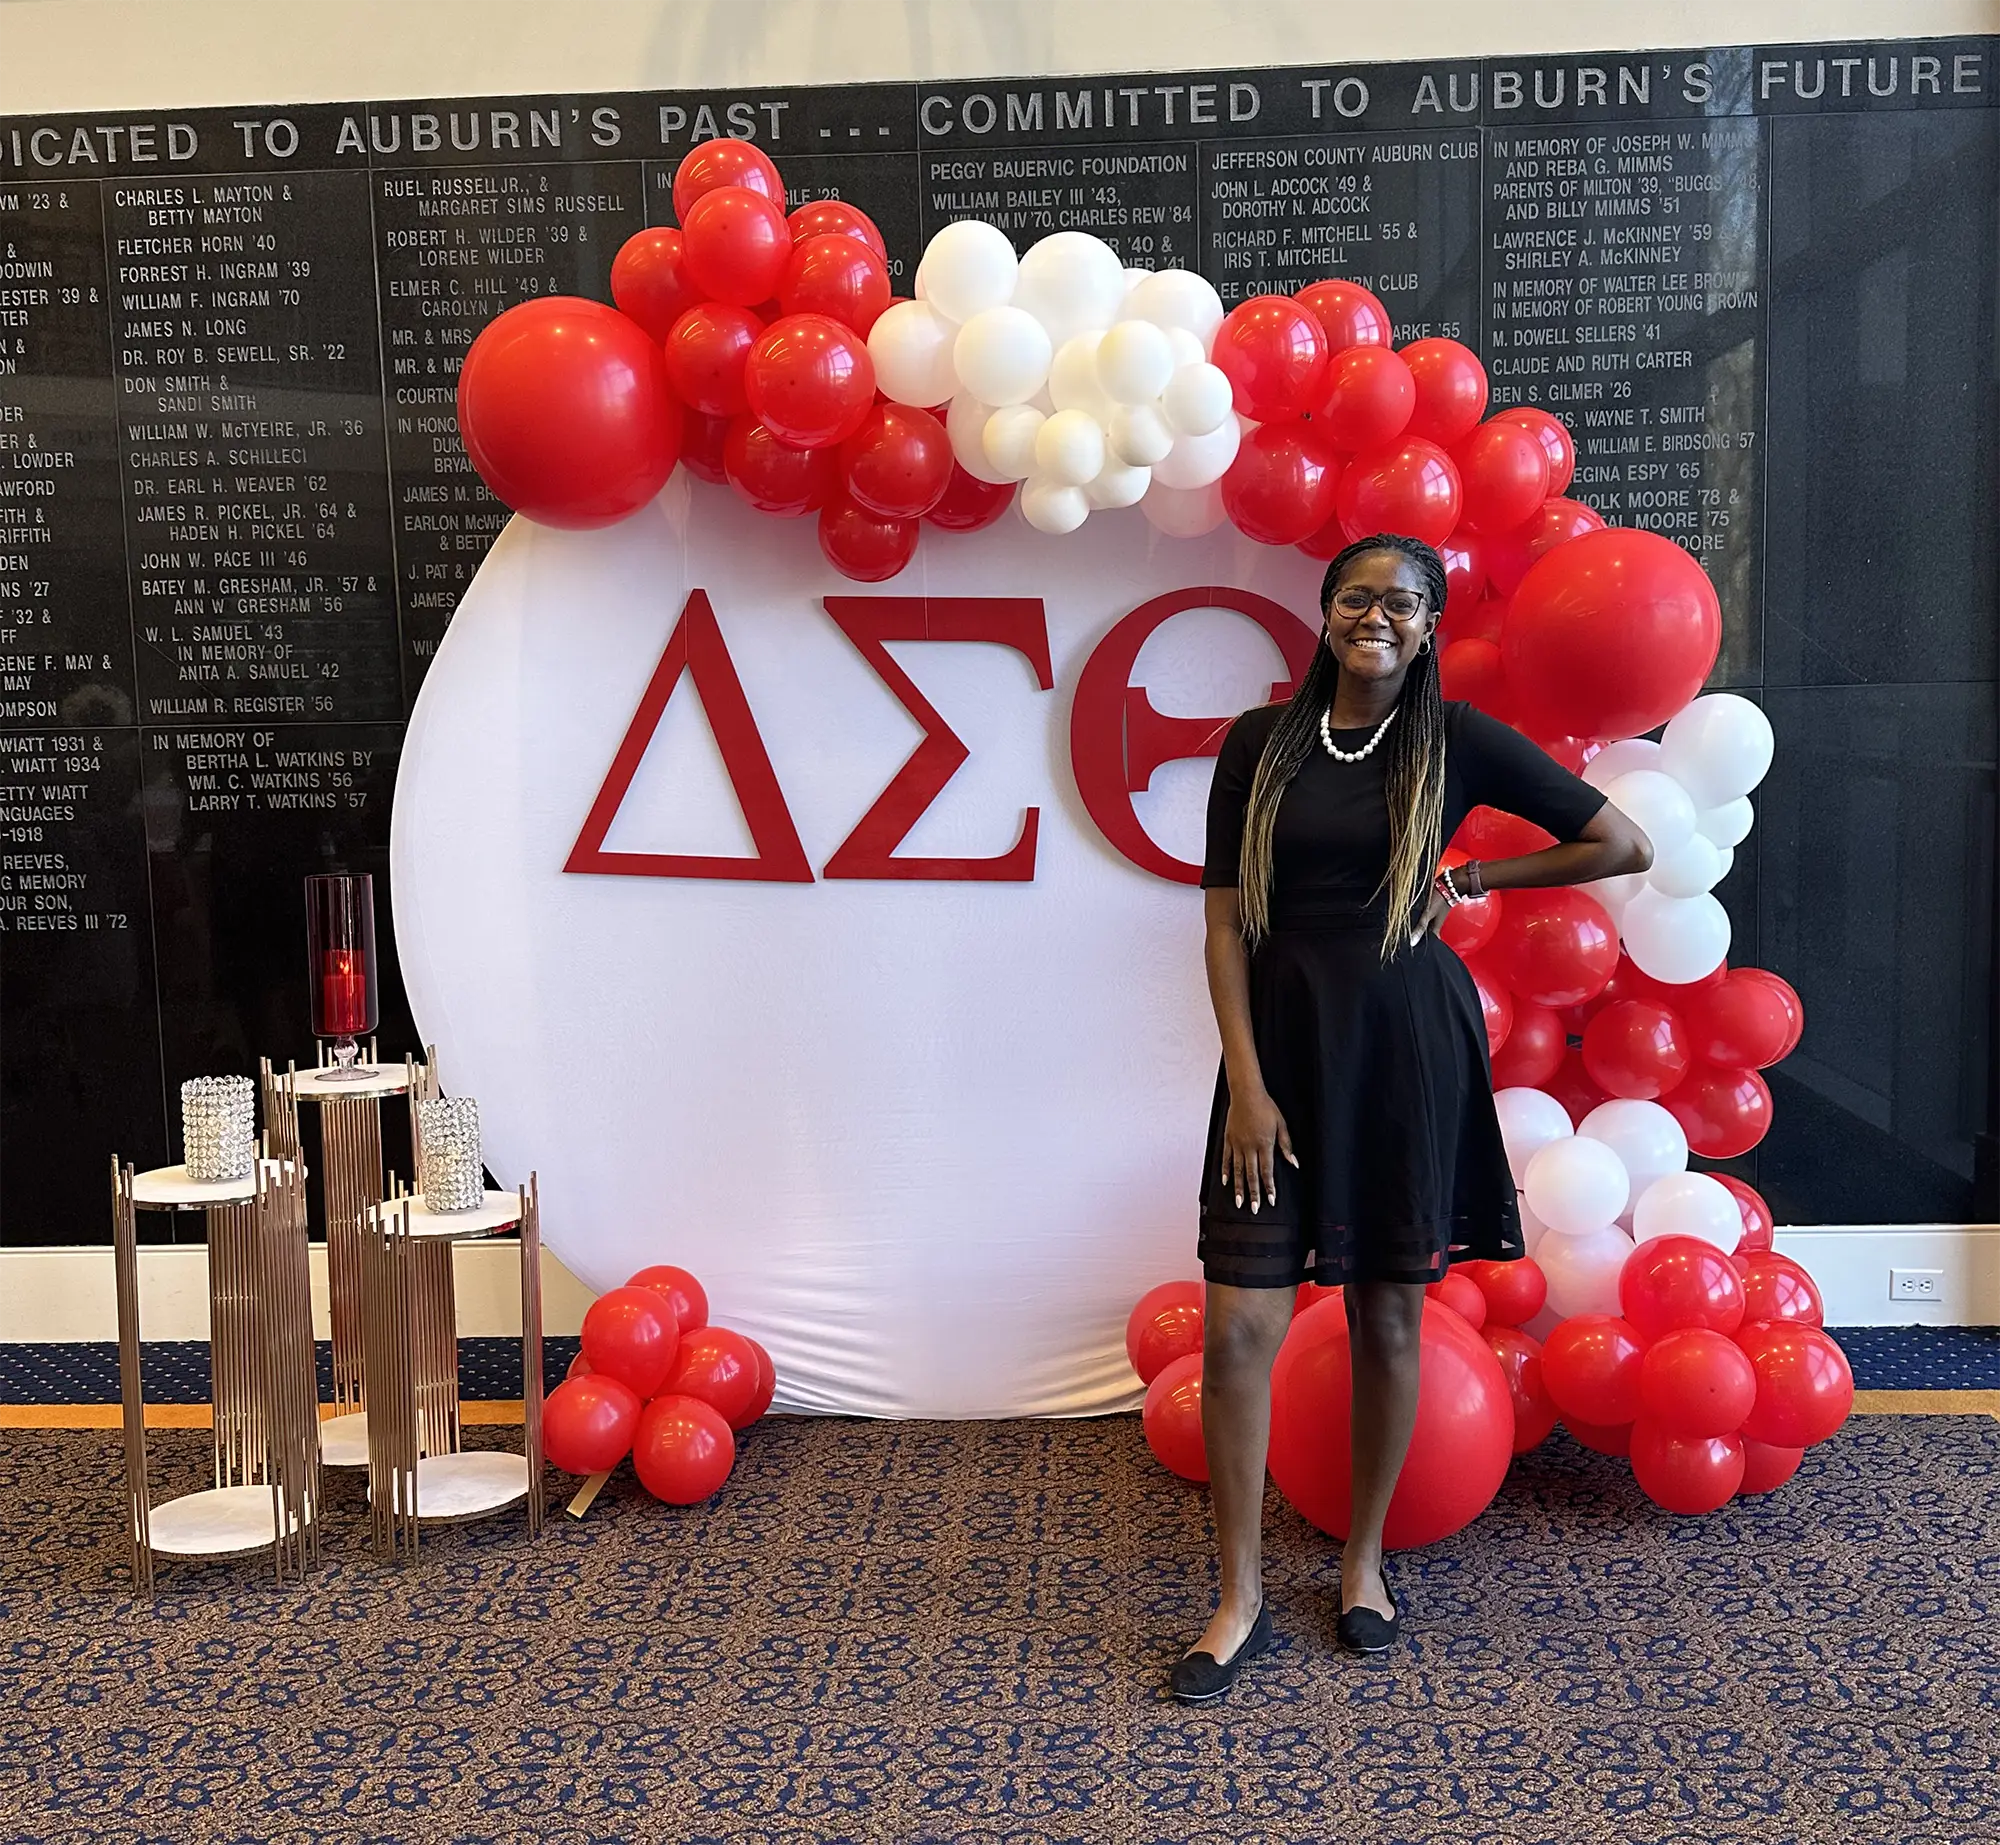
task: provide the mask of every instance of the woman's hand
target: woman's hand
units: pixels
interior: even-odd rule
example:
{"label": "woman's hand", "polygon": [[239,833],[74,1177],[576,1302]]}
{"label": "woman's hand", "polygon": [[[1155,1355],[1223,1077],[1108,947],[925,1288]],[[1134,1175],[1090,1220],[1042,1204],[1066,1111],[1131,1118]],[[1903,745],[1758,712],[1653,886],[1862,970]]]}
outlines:
{"label": "woman's hand", "polygon": [[1253,1215],[1262,1201],[1276,1204],[1276,1157],[1280,1153],[1295,1169],[1298,1165],[1283,1117],[1268,1093],[1261,1090],[1243,1097],[1232,1092],[1226,1121],[1222,1165],[1223,1182],[1233,1187],[1236,1206],[1243,1206],[1247,1182]]}
{"label": "woman's hand", "polygon": [[1418,930],[1418,937],[1436,934],[1450,909],[1443,896],[1433,887]]}

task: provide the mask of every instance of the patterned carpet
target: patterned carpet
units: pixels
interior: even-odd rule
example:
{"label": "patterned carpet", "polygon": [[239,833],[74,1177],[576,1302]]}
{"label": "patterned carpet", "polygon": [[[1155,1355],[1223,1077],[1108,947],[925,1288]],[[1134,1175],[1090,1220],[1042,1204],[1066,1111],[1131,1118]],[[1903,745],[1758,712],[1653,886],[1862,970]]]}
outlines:
{"label": "patterned carpet", "polygon": [[[678,1513],[649,1502],[623,1473],[582,1523],[558,1515],[532,1546],[515,1520],[432,1532],[416,1567],[380,1565],[365,1548],[356,1477],[337,1477],[324,1567],[302,1587],[272,1589],[253,1566],[165,1566],[155,1608],[123,1593],[111,1433],[0,1433],[0,1839],[123,1845],[303,1845],[303,1841],[541,1841],[545,1845],[945,1845],[1717,1845],[1717,1841],[1991,1845],[2000,1832],[2000,1424],[1985,1418],[1870,1418],[1852,1424],[1775,1497],[1688,1522],[1649,1512],[1624,1467],[1555,1438],[1468,1533],[1398,1565],[1411,1640],[1394,1658],[1355,1662],[1330,1645],[1335,1549],[1272,1500],[1270,1588],[1283,1640],[1223,1707],[1188,1711],[1160,1699],[1163,1670],[1200,1624],[1211,1582],[1204,1498],[1156,1469],[1133,1419],[1051,1424],[889,1424],[780,1418],[750,1433],[735,1478],[709,1506]],[[205,1437],[154,1436],[156,1490],[200,1483]]]}

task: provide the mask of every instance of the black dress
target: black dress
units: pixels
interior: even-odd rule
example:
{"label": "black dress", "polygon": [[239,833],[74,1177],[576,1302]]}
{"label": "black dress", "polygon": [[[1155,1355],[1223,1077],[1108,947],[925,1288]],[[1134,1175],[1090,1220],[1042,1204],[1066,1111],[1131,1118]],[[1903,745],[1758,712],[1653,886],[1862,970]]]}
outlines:
{"label": "black dress", "polygon": [[[1385,788],[1386,747],[1358,763],[1339,762],[1317,745],[1281,800],[1275,828],[1269,929],[1249,959],[1251,1021],[1264,1082],[1286,1123],[1299,1168],[1278,1160],[1277,1201],[1252,1212],[1220,1179],[1228,1094],[1226,1072],[1218,1076],[1202,1180],[1200,1254],[1209,1281],[1248,1288],[1368,1280],[1420,1283],[1438,1279],[1452,1258],[1510,1259],[1523,1253],[1516,1196],[1492,1100],[1491,1067],[1478,992],[1462,960],[1433,935],[1382,961],[1390,834]],[[1512,729],[1465,704],[1447,703],[1446,839],[1474,806],[1488,805],[1537,823],[1564,841],[1577,839],[1606,798]],[[1221,748],[1210,795],[1203,886],[1236,888],[1245,804],[1261,754],[1282,707],[1266,706],[1238,718]],[[1373,728],[1333,734],[1350,751],[1366,742]]]}

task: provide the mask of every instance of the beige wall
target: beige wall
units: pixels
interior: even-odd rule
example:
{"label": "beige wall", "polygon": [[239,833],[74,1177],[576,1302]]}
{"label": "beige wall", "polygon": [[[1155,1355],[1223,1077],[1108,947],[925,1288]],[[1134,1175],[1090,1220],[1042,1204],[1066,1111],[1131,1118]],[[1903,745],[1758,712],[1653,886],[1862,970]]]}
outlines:
{"label": "beige wall", "polygon": [[605,89],[1217,67],[1423,57],[2000,32],[2000,0],[1505,0],[1232,0],[658,0],[0,0],[0,113]]}

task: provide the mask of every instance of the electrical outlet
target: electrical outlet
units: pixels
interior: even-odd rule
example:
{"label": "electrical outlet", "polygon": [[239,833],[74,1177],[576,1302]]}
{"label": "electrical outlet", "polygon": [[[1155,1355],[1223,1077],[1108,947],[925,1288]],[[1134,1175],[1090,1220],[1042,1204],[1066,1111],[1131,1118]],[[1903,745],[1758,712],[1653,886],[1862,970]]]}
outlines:
{"label": "electrical outlet", "polygon": [[1937,1301],[1941,1299],[1943,1274],[1941,1270],[1923,1269],[1891,1269],[1889,1296],[1893,1301]]}

